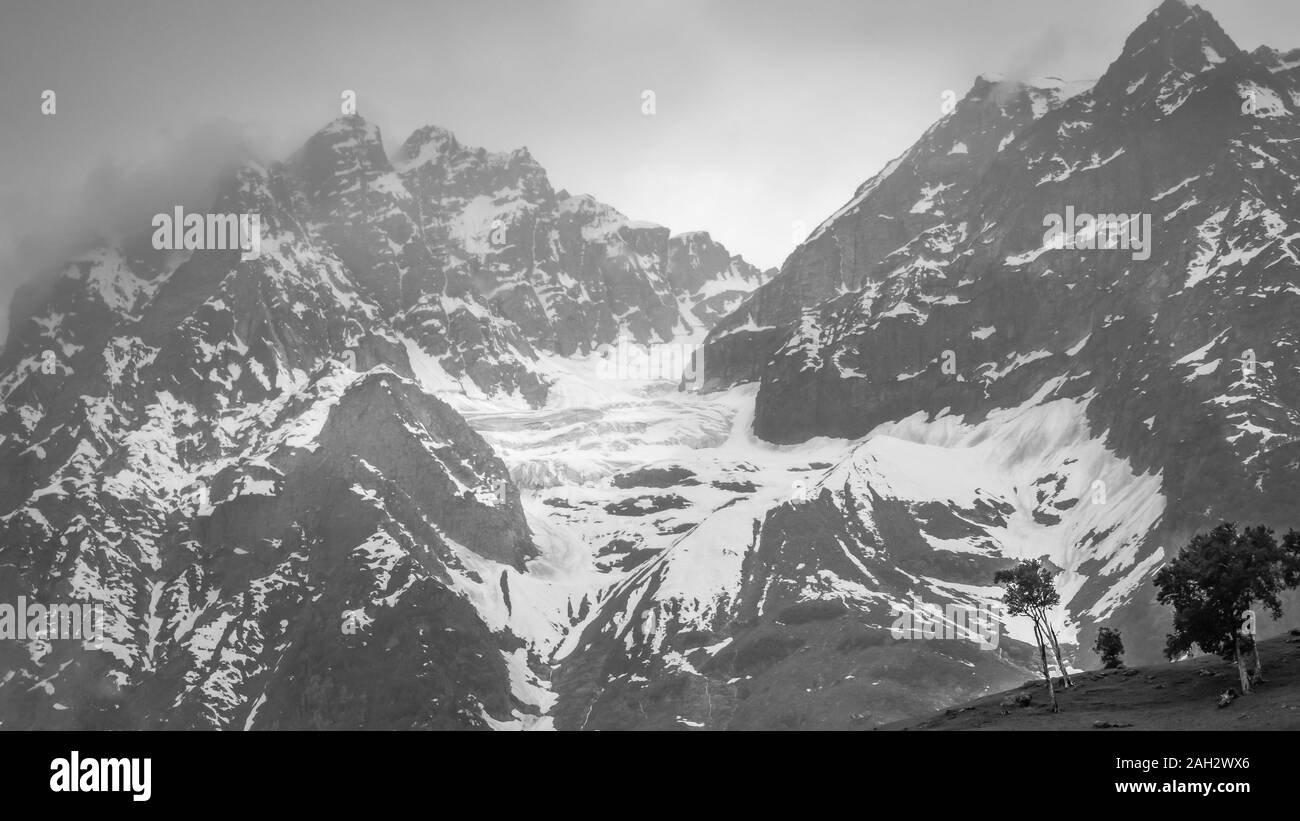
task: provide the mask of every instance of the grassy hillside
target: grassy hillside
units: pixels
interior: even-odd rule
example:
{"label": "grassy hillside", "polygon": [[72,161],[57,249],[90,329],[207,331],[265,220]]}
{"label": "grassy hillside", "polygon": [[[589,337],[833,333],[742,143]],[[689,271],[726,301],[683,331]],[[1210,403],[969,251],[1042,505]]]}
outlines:
{"label": "grassy hillside", "polygon": [[[1057,691],[1061,712],[1053,715],[1045,684],[1039,679],[1016,689],[994,694],[919,720],[904,720],[885,725],[880,730],[1087,730],[1109,732],[1127,730],[1300,730],[1300,635],[1287,635],[1259,642],[1265,681],[1255,686],[1253,694],[1238,697],[1225,707],[1217,707],[1220,694],[1231,688],[1240,689],[1236,666],[1217,657],[1205,656],[1174,663],[1072,674],[1076,687]],[[1022,693],[1031,696],[1027,706],[1008,704]],[[1128,726],[1098,728],[1097,722]]]}

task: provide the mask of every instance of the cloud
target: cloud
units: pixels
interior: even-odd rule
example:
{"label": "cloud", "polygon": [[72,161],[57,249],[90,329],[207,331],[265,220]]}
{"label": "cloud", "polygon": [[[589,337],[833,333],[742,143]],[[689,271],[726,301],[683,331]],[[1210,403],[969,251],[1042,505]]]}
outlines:
{"label": "cloud", "polygon": [[[136,146],[136,155],[147,154],[147,158],[101,160],[80,184],[51,185],[43,190],[13,194],[0,201],[0,303],[7,303],[21,287],[23,294],[10,311],[20,314],[41,303],[64,264],[100,240],[123,242],[147,233],[153,215],[180,205],[188,210],[207,210],[215,198],[222,178],[244,163],[267,156],[265,136],[225,119],[200,124],[178,138],[159,137],[154,144]],[[6,335],[14,313],[6,312],[0,331]]]}

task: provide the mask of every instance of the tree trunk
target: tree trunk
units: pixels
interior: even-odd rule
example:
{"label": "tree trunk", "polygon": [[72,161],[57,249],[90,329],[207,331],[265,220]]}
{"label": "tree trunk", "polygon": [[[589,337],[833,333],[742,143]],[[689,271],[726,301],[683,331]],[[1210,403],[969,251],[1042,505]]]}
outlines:
{"label": "tree trunk", "polygon": [[1252,683],[1261,683],[1264,681],[1262,671],[1262,662],[1260,656],[1258,647],[1259,643],[1258,638],[1253,636],[1252,652],[1254,660],[1254,673],[1252,679]]}
{"label": "tree trunk", "polygon": [[1247,694],[1251,692],[1250,684],[1246,669],[1244,660],[1241,649],[1240,634],[1234,632],[1234,650],[1243,694]]}
{"label": "tree trunk", "polygon": [[1035,618],[1034,623],[1035,638],[1040,652],[1040,660],[1043,674],[1046,681],[1052,706],[1052,712],[1059,712],[1059,706],[1057,702],[1056,696],[1051,674],[1048,665],[1045,647],[1045,641],[1038,622]]}
{"label": "tree trunk", "polygon": [[1072,683],[1063,660],[1057,637],[1054,630],[1046,619],[1046,615],[1044,615],[1044,623],[1051,641],[1055,657],[1062,674],[1064,688],[1072,687]]}

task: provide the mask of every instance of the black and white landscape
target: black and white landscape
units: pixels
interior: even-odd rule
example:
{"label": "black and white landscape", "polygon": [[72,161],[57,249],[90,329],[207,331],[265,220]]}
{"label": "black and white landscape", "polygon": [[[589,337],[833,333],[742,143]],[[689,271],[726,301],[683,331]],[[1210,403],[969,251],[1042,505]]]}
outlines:
{"label": "black and white landscape", "polygon": [[[0,640],[0,729],[861,729],[905,725],[1039,679],[1032,705],[972,710],[993,725],[1033,711],[1034,729],[1072,729],[1070,703],[1110,680],[1216,718],[1218,693],[1237,685],[1236,666],[1210,653],[1170,666],[1164,654],[1175,611],[1157,600],[1156,575],[1196,536],[1224,522],[1300,528],[1300,62],[1300,38],[1247,52],[1201,7],[1169,0],[1132,11],[1129,38],[1084,81],[980,74],[945,102],[934,88],[935,122],[869,180],[842,180],[852,199],[814,221],[779,267],[765,269],[697,224],[661,226],[564,186],[528,151],[471,146],[439,118],[386,148],[384,119],[359,106],[321,124],[294,152],[228,172],[202,215],[258,215],[258,249],[200,247],[152,224],[86,246],[14,297],[0,367],[0,600],[102,604],[102,636]],[[1051,715],[1031,619],[1001,612],[996,572],[1038,558],[1061,596],[1049,619],[1081,694]],[[1286,589],[1280,619],[1257,606],[1264,680],[1252,726],[1299,729],[1300,669],[1290,628],[1300,626],[1300,595]],[[1098,628],[1120,630],[1130,676],[1098,674]],[[898,623],[916,610],[948,614],[925,636]],[[952,613],[997,613],[991,634],[951,622]]]}

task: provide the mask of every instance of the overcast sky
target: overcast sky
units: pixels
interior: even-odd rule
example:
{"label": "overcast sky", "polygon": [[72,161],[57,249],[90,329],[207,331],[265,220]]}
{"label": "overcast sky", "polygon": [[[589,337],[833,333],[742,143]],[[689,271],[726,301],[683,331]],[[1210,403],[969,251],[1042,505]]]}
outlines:
{"label": "overcast sky", "polygon": [[[1157,0],[963,0],[672,2],[585,0],[492,2],[263,0],[249,2],[168,0],[0,0],[0,300],[6,313],[11,286],[86,230],[113,230],[201,189],[241,140],[274,159],[283,158],[338,112],[343,89],[356,91],[360,113],[380,126],[390,150],[426,122],[448,127],[464,142],[498,151],[527,145],[558,188],[594,195],[630,216],[681,231],[703,229],[762,267],[779,265],[793,246],[792,224],[800,220],[810,229],[846,200],[858,184],[907,147],[939,116],[943,91],[966,92],[979,72],[1081,79],[1098,77]],[[1206,0],[1202,2],[1240,47],[1300,47],[1300,3],[1295,0]],[[48,88],[57,93],[57,114],[41,116],[41,94]],[[656,93],[655,115],[641,113],[644,90]]]}

